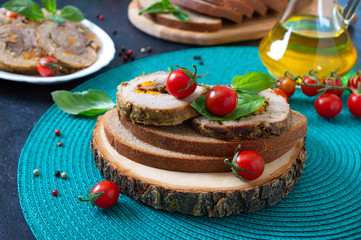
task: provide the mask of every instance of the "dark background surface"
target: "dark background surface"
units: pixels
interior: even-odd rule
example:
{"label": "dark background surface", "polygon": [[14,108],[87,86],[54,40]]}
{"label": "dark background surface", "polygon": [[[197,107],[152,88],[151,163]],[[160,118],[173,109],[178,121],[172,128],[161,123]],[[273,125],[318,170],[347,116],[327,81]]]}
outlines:
{"label": "dark background surface", "polygon": [[[116,55],[112,62],[106,67],[96,73],[86,77],[63,84],[46,86],[21,83],[14,82],[0,79],[0,239],[35,239],[24,218],[19,203],[17,187],[17,170],[18,160],[23,146],[33,127],[39,119],[53,103],[50,94],[52,91],[61,89],[70,90],[87,80],[101,73],[124,64],[122,58]],[[95,23],[105,30],[112,37],[118,53],[123,45],[129,49],[133,49],[137,59],[167,52],[195,47],[195,46],[178,44],[156,39],[141,32],[132,26],[127,17],[127,12],[128,0],[80,0],[76,1],[66,0],[58,0],[58,4],[60,8],[71,3],[83,10],[86,18]],[[358,51],[359,57],[361,53],[361,21],[349,29],[349,31]],[[257,46],[260,41],[249,41],[228,45],[247,46]],[[149,54],[140,53],[140,48],[151,46],[153,51]],[[96,18],[98,14],[102,14],[106,17],[102,22]],[[356,12],[361,15],[360,6]],[[346,1],[338,1],[343,4]],[[113,30],[118,32],[114,35]],[[1,0],[2,5],[5,1]]]}

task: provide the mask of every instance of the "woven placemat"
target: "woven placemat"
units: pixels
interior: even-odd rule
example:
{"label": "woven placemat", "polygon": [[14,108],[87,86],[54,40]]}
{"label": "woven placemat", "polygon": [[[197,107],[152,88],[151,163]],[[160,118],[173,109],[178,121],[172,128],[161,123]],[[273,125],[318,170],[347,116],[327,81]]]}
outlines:
{"label": "woven placemat", "polygon": [[[305,97],[298,89],[290,101],[291,108],[305,114],[308,119],[307,147],[308,157],[302,178],[295,186],[292,193],[278,204],[254,213],[221,218],[196,217],[175,213],[170,213],[150,208],[121,194],[117,204],[109,209],[99,209],[76,199],[78,195],[85,196],[88,189],[103,179],[95,165],[89,145],[96,118],[75,117],[62,112],[54,105],[44,114],[32,131],[21,153],[18,169],[18,188],[20,201],[24,216],[35,236],[40,239],[163,239],[167,238],[180,239],[190,238],[201,239],[214,239],[245,238],[251,239],[304,238],[361,238],[361,149],[360,144],[361,120],[353,117],[346,108],[347,95],[343,97],[344,108],[339,116],[329,121],[318,116],[313,108],[314,98]],[[129,63],[100,75],[77,87],[74,91],[97,89],[107,92],[115,102],[116,87],[123,81],[127,81],[141,74],[164,70],[176,64],[191,68],[191,63],[198,63],[200,74],[211,73],[203,80],[210,84],[229,83],[233,76],[243,74],[250,71],[267,71],[259,61],[257,47],[215,47],[192,49],[158,55]],[[66,172],[69,177],[65,180],[54,176],[55,171]],[[196,55],[201,56],[204,65],[199,65],[199,61],[192,58]],[[40,169],[40,176],[34,177],[32,173],[34,169]],[[57,137],[54,133],[55,129],[61,129],[61,136]],[[58,197],[54,197],[51,192],[55,189],[59,191]],[[62,147],[56,146],[59,141],[64,142]]]}

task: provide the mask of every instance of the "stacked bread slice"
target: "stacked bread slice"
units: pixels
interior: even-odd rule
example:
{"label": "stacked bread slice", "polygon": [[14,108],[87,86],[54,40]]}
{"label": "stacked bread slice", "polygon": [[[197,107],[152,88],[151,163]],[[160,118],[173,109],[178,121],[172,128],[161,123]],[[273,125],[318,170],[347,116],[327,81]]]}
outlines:
{"label": "stacked bread slice", "polygon": [[[109,111],[98,119],[92,138],[92,148],[97,166],[107,179],[114,181],[123,193],[145,204],[160,209],[196,215],[223,216],[254,211],[276,203],[288,194],[300,177],[306,160],[305,137],[307,130],[307,122],[305,117],[299,113],[291,110],[283,98],[267,91],[270,102],[264,111],[255,113],[235,121],[224,121],[225,126],[233,124],[232,128],[237,128],[250,131],[258,131],[262,129],[266,134],[252,134],[253,138],[231,137],[231,141],[222,140],[208,135],[201,130],[193,127],[191,121],[203,121],[201,117],[183,114],[183,120],[177,115],[177,111],[185,111],[194,98],[205,92],[201,86],[188,99],[182,100],[174,98],[161,87],[169,73],[159,72],[140,77],[119,86],[117,97],[117,108]],[[254,150],[262,155],[266,163],[265,171],[260,178],[252,181],[241,180],[235,177],[229,168],[224,163],[224,159],[233,157],[234,151],[239,144],[242,150]],[[268,131],[276,125],[285,126],[282,131]],[[245,131],[233,131],[226,134],[241,134]],[[163,114],[167,120],[163,121],[159,115]],[[283,116],[282,122],[274,114]],[[262,126],[253,129],[253,125]],[[175,116],[172,123],[171,115]],[[280,105],[279,109],[274,107]]]}
{"label": "stacked bread slice", "polygon": [[[212,32],[220,30],[223,18],[235,23],[241,23],[245,17],[251,19],[256,19],[267,14],[268,13],[273,14],[274,12],[281,13],[287,8],[288,0],[254,0],[250,1],[242,0],[170,0],[171,3],[179,6],[181,10],[189,15],[189,19],[187,22],[183,22],[170,14],[146,14],[145,16],[160,24],[179,29],[201,32]],[[147,8],[159,0],[133,0],[136,1],[140,10]]]}

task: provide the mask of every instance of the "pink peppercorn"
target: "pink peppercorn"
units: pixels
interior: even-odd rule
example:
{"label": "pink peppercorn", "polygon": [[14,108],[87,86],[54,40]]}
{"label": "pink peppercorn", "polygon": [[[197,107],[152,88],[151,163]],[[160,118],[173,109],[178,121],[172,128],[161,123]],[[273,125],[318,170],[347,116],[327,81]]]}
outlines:
{"label": "pink peppercorn", "polygon": [[123,58],[124,61],[127,61],[129,57],[126,55],[124,55]]}
{"label": "pink peppercorn", "polygon": [[60,130],[56,129],[58,130],[55,130],[55,134],[56,136],[60,136],[61,133]]}
{"label": "pink peppercorn", "polygon": [[56,189],[52,191],[52,195],[56,197],[58,196],[58,191]]}
{"label": "pink peppercorn", "polygon": [[129,55],[131,55],[135,52],[131,49],[129,49],[128,52]]}
{"label": "pink peppercorn", "polygon": [[102,21],[102,20],[106,19],[105,18],[103,14],[100,14],[98,17],[98,19]]}

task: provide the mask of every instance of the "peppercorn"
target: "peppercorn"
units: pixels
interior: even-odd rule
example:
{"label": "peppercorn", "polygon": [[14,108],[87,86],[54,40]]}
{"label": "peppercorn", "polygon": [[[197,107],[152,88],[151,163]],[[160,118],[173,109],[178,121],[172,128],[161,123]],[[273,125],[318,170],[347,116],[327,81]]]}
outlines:
{"label": "peppercorn", "polygon": [[202,65],[203,65],[203,61],[200,61],[199,64]]}
{"label": "peppercorn", "polygon": [[135,52],[131,49],[129,49],[128,52],[129,55],[131,55]]}
{"label": "peppercorn", "polygon": [[197,60],[201,59],[201,56],[195,56],[193,57],[196,61]]}
{"label": "peppercorn", "polygon": [[39,171],[40,170],[36,169],[33,171],[33,175],[38,176],[39,175]]}
{"label": "peppercorn", "polygon": [[61,133],[60,130],[56,129],[58,130],[55,130],[55,134],[56,136],[60,136]]}
{"label": "peppercorn", "polygon": [[103,14],[100,14],[98,17],[98,19],[102,21],[102,20],[106,19],[105,18]]}
{"label": "peppercorn", "polygon": [[118,52],[118,56],[122,56],[123,53],[122,52]]}
{"label": "peppercorn", "polygon": [[66,179],[67,177],[67,175],[64,171],[61,175],[61,178]]}
{"label": "peppercorn", "polygon": [[135,60],[135,56],[131,56],[131,61],[134,61]]}
{"label": "peppercorn", "polygon": [[56,189],[52,191],[52,195],[56,197],[58,196],[58,191]]}
{"label": "peppercorn", "polygon": [[114,36],[115,35],[117,34],[117,30],[114,29],[112,32]]}
{"label": "peppercorn", "polygon": [[53,174],[57,177],[60,177],[60,171],[55,171],[55,174]]}
{"label": "peppercorn", "polygon": [[63,145],[63,143],[62,142],[58,142],[57,146],[58,145],[60,147],[64,146]]}
{"label": "peppercorn", "polygon": [[123,56],[123,61],[126,62],[127,61],[129,57],[126,55]]}
{"label": "peppercorn", "polygon": [[152,48],[149,46],[147,47],[148,53],[151,53],[152,52]]}
{"label": "peppercorn", "polygon": [[147,51],[144,47],[140,49],[140,52],[143,53],[147,53],[145,52]]}
{"label": "peppercorn", "polygon": [[125,52],[126,48],[123,44],[123,46],[121,48],[122,51]]}

